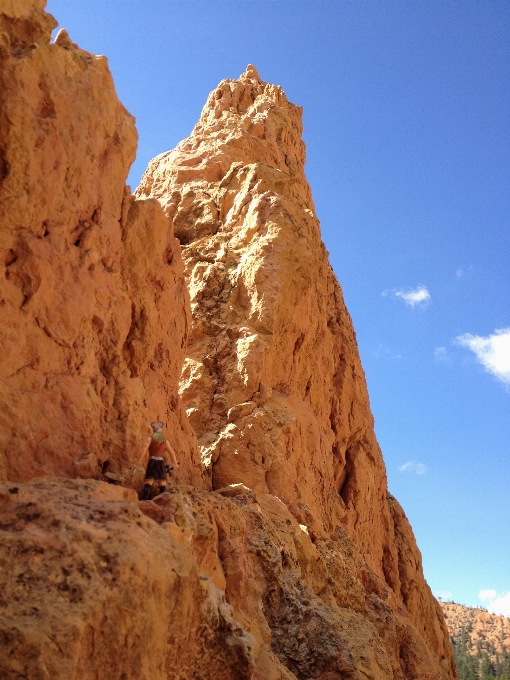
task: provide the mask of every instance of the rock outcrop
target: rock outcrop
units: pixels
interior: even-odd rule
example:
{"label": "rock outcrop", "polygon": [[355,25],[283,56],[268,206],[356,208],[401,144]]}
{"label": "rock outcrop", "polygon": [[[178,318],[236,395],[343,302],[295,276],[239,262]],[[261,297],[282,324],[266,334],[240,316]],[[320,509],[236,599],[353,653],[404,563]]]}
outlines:
{"label": "rock outcrop", "polygon": [[[55,21],[44,12],[45,0],[4,0],[0,12],[0,243],[1,259],[0,464],[0,677],[13,679],[107,680],[363,680],[454,680],[455,674],[446,626],[423,576],[420,554],[403,510],[389,494],[352,324],[326,254],[305,174],[300,109],[287,100],[281,88],[262,82],[253,66],[236,81],[225,81],[211,94],[192,136],[151,163],[134,198],[124,183],[137,146],[134,121],[118,101],[106,60],[79,49],[63,31],[50,43]],[[162,418],[182,463],[181,483],[152,501],[138,502],[135,491],[141,440],[152,418]],[[96,481],[107,472],[118,487]]]}
{"label": "rock outcrop", "polygon": [[506,650],[510,655],[510,618],[502,615],[491,614],[486,608],[469,607],[452,602],[442,602],[441,606],[450,635],[455,638],[459,637],[462,630],[469,632],[469,637],[472,648],[476,650],[479,642],[486,652],[491,646],[496,653],[503,654]]}
{"label": "rock outcrop", "polygon": [[181,395],[200,444],[204,463],[210,472],[213,489],[241,482],[254,491],[277,496],[315,540],[334,539],[338,531],[347,530],[369,570],[361,577],[366,594],[383,600],[395,616],[407,615],[415,626],[415,638],[423,637],[436,660],[429,666],[452,673],[451,654],[442,615],[423,577],[420,557],[411,529],[397,501],[388,494],[384,464],[374,433],[367,391],[352,324],[339,285],[329,265],[304,168],[305,150],[302,140],[301,109],[289,102],[281,88],[262,81],[253,65],[238,80],[224,80],[210,96],[191,136],[151,162],[135,195],[159,199],[181,242],[191,299],[193,321],[181,383]]}
{"label": "rock outcrop", "polygon": [[50,34],[57,22],[42,11],[44,0],[4,0],[0,12],[0,280],[0,401],[0,478],[20,481],[47,474],[91,478],[105,471],[118,474],[136,461],[151,418],[159,417],[168,423],[174,445],[183,452],[183,479],[198,482],[195,439],[180,404],[177,391],[189,321],[189,303],[179,245],[157,201],[134,201],[125,185],[138,140],[133,118],[119,102],[106,59],[79,49],[62,30],[50,45]]}
{"label": "rock outcrop", "polygon": [[339,527],[334,538],[311,539],[304,526],[300,526],[283,502],[270,494],[256,493],[240,484],[211,493],[181,485],[137,507],[135,491],[91,480],[57,480],[46,476],[21,485],[0,485],[0,676],[7,678],[86,680],[96,678],[144,680],[291,680],[313,678],[324,680],[384,680],[414,678],[434,680],[445,677],[407,616],[393,612],[390,591],[371,574],[377,594],[368,594],[358,575],[371,573],[345,531]]}
{"label": "rock outcrop", "polygon": [[504,679],[510,676],[510,618],[505,616],[492,614],[485,609],[469,607],[452,602],[442,602],[441,606],[452,642],[460,680],[468,679],[473,677],[473,671],[481,677],[500,677]]}
{"label": "rock outcrop", "polygon": [[39,478],[18,486],[0,486],[0,675],[3,679],[114,680],[149,680],[207,678],[247,680],[252,677],[254,640],[235,620],[223,594],[199,570],[187,537],[174,521],[160,526],[139,511],[135,491],[91,480],[56,480],[52,478]]}

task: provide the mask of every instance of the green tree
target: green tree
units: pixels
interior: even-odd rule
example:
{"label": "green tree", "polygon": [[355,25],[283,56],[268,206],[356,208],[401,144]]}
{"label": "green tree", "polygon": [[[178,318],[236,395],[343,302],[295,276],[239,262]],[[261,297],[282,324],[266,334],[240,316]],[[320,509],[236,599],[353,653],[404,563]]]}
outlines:
{"label": "green tree", "polygon": [[491,680],[496,677],[496,674],[494,666],[490,658],[487,653],[483,653],[481,663],[481,680]]}
{"label": "green tree", "polygon": [[470,626],[465,628],[463,627],[458,635],[451,638],[455,662],[457,669],[459,680],[480,680],[477,668],[478,664],[470,652],[471,648],[470,639]]}

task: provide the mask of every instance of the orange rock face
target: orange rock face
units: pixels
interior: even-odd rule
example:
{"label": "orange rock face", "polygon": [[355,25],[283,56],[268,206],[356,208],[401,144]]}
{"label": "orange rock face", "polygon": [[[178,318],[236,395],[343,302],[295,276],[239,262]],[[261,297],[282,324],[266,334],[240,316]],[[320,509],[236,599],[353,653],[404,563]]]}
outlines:
{"label": "orange rock face", "polygon": [[251,65],[238,81],[223,81],[210,96],[191,136],[151,162],[135,194],[159,199],[181,242],[191,300],[193,321],[181,383],[181,395],[199,440],[204,464],[210,472],[213,489],[241,482],[256,492],[277,496],[314,539],[332,539],[345,528],[372,574],[361,579],[367,595],[382,595],[372,581],[374,573],[381,584],[392,613],[405,612],[432,652],[431,672],[453,674],[448,637],[440,611],[423,577],[420,556],[411,529],[397,501],[388,495],[384,461],[375,438],[366,385],[351,321],[339,285],[329,265],[304,168],[305,159],[300,108],[290,103],[280,87],[264,83]]}
{"label": "orange rock face", "polygon": [[224,596],[206,576],[200,574],[187,535],[175,523],[159,525],[139,512],[134,491],[91,480],[57,480],[45,477],[17,486],[0,484],[0,677],[7,679],[104,680],[180,680],[184,678],[208,678],[249,680],[253,672],[253,637],[242,630]]}
{"label": "orange rock face", "polygon": [[[0,453],[2,483],[0,495],[0,676],[8,678],[142,680],[391,680],[444,680],[455,677],[447,629],[422,574],[420,554],[403,510],[388,493],[383,459],[374,435],[367,390],[349,314],[328,261],[305,174],[300,109],[287,100],[281,88],[262,82],[253,66],[237,81],[225,81],[211,94],[192,136],[151,163],[134,199],[124,185],[137,142],[133,120],[117,99],[105,59],[82,51],[63,32],[50,44],[54,20],[43,12],[44,0],[4,0],[0,16],[0,243],[1,264]],[[149,420],[162,418],[182,464],[180,484],[151,501],[138,502],[133,489],[142,471],[136,465]],[[109,471],[123,486],[114,487],[91,479]]]}
{"label": "orange rock face", "polygon": [[437,680],[446,676],[403,610],[394,609],[394,595],[363,561],[345,530],[339,527],[333,538],[311,538],[282,501],[270,494],[256,493],[240,483],[212,493],[187,486],[173,487],[153,501],[136,502],[136,492],[91,480],[57,480],[46,476],[21,485],[0,485],[0,676],[90,680],[94,678],[150,680],[306,680],[420,679]]}
{"label": "orange rock face", "polygon": [[183,454],[185,479],[198,481],[194,456],[196,443],[178,398],[177,389],[189,320],[189,304],[179,246],[157,201],[133,201],[124,183],[135,155],[137,136],[133,118],[118,100],[106,60],[79,49],[62,30],[52,45],[49,32],[57,23],[42,11],[43,1],[17,0],[3,4],[0,16],[0,150],[0,314],[0,401],[0,477],[18,481],[45,474],[85,477],[97,476],[102,471],[119,472],[137,460],[150,421],[157,417],[168,423],[173,443]]}

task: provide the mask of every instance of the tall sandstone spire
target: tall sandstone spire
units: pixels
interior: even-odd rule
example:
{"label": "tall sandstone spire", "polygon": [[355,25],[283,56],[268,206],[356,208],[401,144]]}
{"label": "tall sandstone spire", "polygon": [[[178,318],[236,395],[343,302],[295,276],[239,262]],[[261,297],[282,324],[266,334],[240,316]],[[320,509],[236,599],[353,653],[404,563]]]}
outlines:
{"label": "tall sandstone spire", "polygon": [[310,189],[304,173],[305,146],[302,140],[301,108],[288,101],[281,87],[263,82],[251,64],[238,80],[224,80],[210,95],[192,134],[174,149],[151,160],[136,193],[138,198],[158,198],[180,239],[191,300],[193,322],[179,391],[201,447],[202,460],[214,490],[241,482],[256,492],[277,496],[314,540],[334,540],[346,529],[367,566],[357,572],[368,594],[377,594],[409,638],[424,639],[430,656],[418,677],[453,677],[450,646],[441,611],[424,579],[420,555],[411,528],[398,502],[388,493],[385,466],[374,432],[367,390],[351,319],[324,247]]}

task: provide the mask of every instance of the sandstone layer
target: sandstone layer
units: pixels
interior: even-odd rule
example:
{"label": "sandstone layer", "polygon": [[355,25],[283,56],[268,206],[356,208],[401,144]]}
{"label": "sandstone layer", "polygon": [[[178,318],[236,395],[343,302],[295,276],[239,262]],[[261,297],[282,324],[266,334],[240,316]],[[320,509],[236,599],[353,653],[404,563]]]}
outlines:
{"label": "sandstone layer", "polygon": [[56,480],[52,478],[39,478],[18,487],[0,485],[0,675],[4,680],[97,680],[149,680],[207,678],[248,680],[253,672],[253,637],[243,631],[232,615],[232,609],[210,579],[199,573],[189,541],[175,522],[160,526],[139,511],[135,491],[91,480]]}
{"label": "sandstone layer", "polygon": [[[12,680],[93,680],[251,680],[444,680],[455,677],[447,631],[440,610],[424,580],[419,551],[403,510],[388,492],[384,464],[374,433],[365,381],[350,317],[327,257],[304,169],[301,112],[278,87],[262,82],[253,66],[237,81],[225,81],[211,94],[192,136],[151,163],[134,199],[124,183],[137,146],[134,120],[119,102],[105,58],[80,50],[63,30],[51,44],[55,20],[44,12],[44,0],[3,0],[0,10],[0,315],[1,478],[0,495],[0,676]],[[138,502],[134,489],[143,471],[135,465],[151,419],[161,418],[182,464],[181,483],[152,501]],[[96,481],[106,473],[119,487]]]}
{"label": "sandstone layer", "polygon": [[[300,526],[283,502],[270,494],[256,493],[239,484],[212,493],[185,486],[174,487],[154,500],[137,504],[135,491],[91,480],[59,480],[45,477],[20,485],[0,485],[0,676],[7,680],[32,679],[92,680],[98,677],[114,680],[297,680],[434,679],[444,677],[405,613],[395,615],[391,607],[391,594],[359,557],[355,544],[339,526],[333,539],[319,538],[312,541],[304,526]],[[359,575],[371,579],[374,592],[368,595]]]}
{"label": "sandstone layer", "polygon": [[[315,540],[332,540],[344,529],[355,542],[361,557],[386,590],[384,598],[394,616],[406,615],[413,624],[415,640],[423,638],[431,651],[430,672],[454,674],[448,637],[440,610],[423,577],[421,557],[405,515],[396,500],[389,495],[383,458],[375,437],[368,396],[352,323],[320,235],[320,227],[304,171],[305,157],[300,108],[289,102],[281,88],[262,81],[253,65],[237,80],[225,80],[212,92],[190,137],[151,162],[135,195],[159,199],[181,243],[190,292],[193,319],[181,384],[181,395],[200,444],[203,463],[209,471],[213,489],[240,482],[257,492],[278,497]],[[367,595],[380,594],[369,575],[363,582]]]}
{"label": "sandstone layer", "polygon": [[177,394],[190,312],[179,245],[157,201],[134,201],[124,183],[136,152],[137,138],[134,120],[118,100],[106,58],[80,50],[62,30],[52,44],[49,37],[57,22],[43,10],[44,0],[2,0],[0,11],[0,338],[0,477],[20,482],[45,473],[73,477],[95,477],[106,471],[119,474],[137,460],[150,421],[158,417],[168,423],[173,445],[182,452],[184,479],[197,481],[196,443]]}

